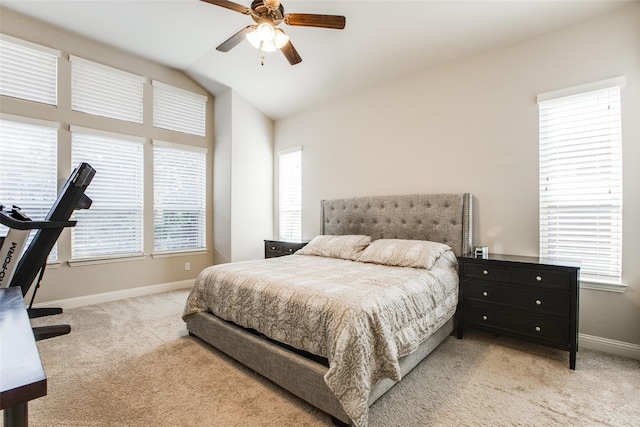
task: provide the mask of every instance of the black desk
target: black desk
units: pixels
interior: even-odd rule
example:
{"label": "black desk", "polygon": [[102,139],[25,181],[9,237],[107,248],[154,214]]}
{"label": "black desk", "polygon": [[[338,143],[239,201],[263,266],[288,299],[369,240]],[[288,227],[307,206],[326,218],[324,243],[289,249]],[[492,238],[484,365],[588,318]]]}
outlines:
{"label": "black desk", "polygon": [[28,401],[47,395],[47,379],[41,362],[28,316],[20,286],[0,289],[0,409],[4,410],[4,427],[28,426]]}

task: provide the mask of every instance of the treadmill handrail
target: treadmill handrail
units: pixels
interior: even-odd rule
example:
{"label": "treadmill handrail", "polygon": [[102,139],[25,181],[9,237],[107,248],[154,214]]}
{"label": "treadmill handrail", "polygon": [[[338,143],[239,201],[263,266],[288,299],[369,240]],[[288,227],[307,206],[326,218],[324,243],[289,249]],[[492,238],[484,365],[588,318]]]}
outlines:
{"label": "treadmill handrail", "polygon": [[57,228],[74,227],[77,223],[77,221],[45,221],[20,220],[13,218],[7,211],[0,211],[0,222],[1,224],[14,229],[23,230],[44,229]]}

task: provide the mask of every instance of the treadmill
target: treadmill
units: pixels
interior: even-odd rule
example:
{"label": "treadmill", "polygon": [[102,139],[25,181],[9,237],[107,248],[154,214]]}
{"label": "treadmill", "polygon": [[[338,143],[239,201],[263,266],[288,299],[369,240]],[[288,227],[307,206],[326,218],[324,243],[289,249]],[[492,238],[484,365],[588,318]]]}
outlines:
{"label": "treadmill", "polygon": [[[24,297],[28,292],[36,278],[39,277],[28,308],[29,317],[33,318],[62,313],[62,308],[32,308],[33,302],[43,276],[48,256],[64,228],[76,226],[77,221],[68,220],[76,209],[87,209],[92,205],[92,200],[84,194],[96,172],[88,163],[81,163],[74,170],[66,182],[46,217],[43,221],[32,221],[18,206],[13,206],[11,210],[5,210],[4,206],[0,205],[0,223],[9,227],[9,233],[0,242],[0,288],[12,286],[20,286]],[[44,339],[70,333],[70,325],[57,325],[33,328],[36,340]],[[21,253],[32,230],[37,230],[35,236],[21,257]]]}

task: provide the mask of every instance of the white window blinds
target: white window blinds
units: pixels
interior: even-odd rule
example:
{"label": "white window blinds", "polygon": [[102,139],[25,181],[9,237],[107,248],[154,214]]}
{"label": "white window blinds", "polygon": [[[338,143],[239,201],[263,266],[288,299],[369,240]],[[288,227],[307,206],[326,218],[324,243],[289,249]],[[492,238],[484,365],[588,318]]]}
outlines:
{"label": "white window blinds", "polygon": [[[57,126],[52,124],[42,125],[2,119],[0,123],[0,203],[4,204],[6,209],[10,209],[12,205],[17,205],[33,220],[43,220],[51,208],[57,197]],[[57,244],[49,254],[49,261],[57,261]],[[8,229],[0,224],[0,236],[6,236]],[[36,233],[32,230],[27,245],[32,240]]]}
{"label": "white window blinds", "polygon": [[143,90],[145,78],[140,76],[70,55],[70,60],[72,64],[72,109],[78,111],[101,116],[138,123],[143,123]]}
{"label": "white window blinds", "polygon": [[206,124],[206,109],[207,97],[202,95],[171,86],[157,81],[152,81],[154,101],[153,104],[153,125],[157,127],[201,136],[205,136]]}
{"label": "white window blinds", "polygon": [[59,52],[51,49],[7,36],[1,34],[0,39],[0,94],[7,96],[53,105],[57,105],[57,71]]}
{"label": "white window blinds", "polygon": [[302,204],[301,195],[301,170],[302,164],[301,147],[279,153],[279,233],[280,239],[297,241],[301,239]]}
{"label": "white window blinds", "polygon": [[154,174],[154,251],[163,252],[206,249],[206,150],[154,140],[153,144]]}
{"label": "white window blinds", "polygon": [[614,87],[597,88],[575,94],[559,93],[560,97],[549,94],[539,95],[540,129],[540,256],[573,260],[581,262],[581,276],[589,280],[616,283],[621,283],[622,193],[621,119],[620,83],[624,84],[624,80],[614,79],[601,85]]}
{"label": "white window blinds", "polygon": [[93,202],[90,209],[76,211],[73,216],[79,222],[72,230],[72,259],[113,257],[139,255],[143,252],[143,139],[129,136],[113,134],[87,129],[72,127],[72,164],[87,162],[96,170],[96,174],[86,192]]}

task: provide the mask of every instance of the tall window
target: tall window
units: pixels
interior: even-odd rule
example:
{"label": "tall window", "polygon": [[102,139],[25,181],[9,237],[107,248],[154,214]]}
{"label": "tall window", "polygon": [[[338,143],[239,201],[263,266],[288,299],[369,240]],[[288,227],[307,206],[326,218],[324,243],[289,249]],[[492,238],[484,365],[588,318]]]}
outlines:
{"label": "tall window", "polygon": [[624,78],[617,78],[576,88],[539,95],[538,99],[540,114],[540,256],[575,260],[581,262],[581,276],[588,281],[621,284],[622,194],[621,117],[620,86],[624,85]]}
{"label": "tall window", "polygon": [[[57,125],[41,122],[36,123],[35,119],[26,122],[1,119],[0,124],[0,202],[10,209],[12,205],[17,205],[33,220],[43,220],[51,208],[57,197]],[[57,261],[57,245],[49,253],[49,261]],[[0,224],[0,236],[6,236],[8,228]],[[35,235],[33,230],[26,245],[28,245]]]}
{"label": "tall window", "polygon": [[298,147],[290,150],[279,152],[279,238],[285,240],[301,240],[302,203],[301,196],[301,184],[302,148]]}
{"label": "tall window", "polygon": [[171,251],[197,250],[206,248],[206,187],[205,183],[206,169],[206,150],[204,149],[154,140],[153,154],[154,174],[154,250],[158,252]]}
{"label": "tall window", "polygon": [[72,161],[75,166],[81,162],[87,162],[96,170],[96,174],[86,192],[93,202],[90,209],[76,211],[74,217],[79,223],[72,230],[72,259],[115,257],[143,254],[143,139],[80,128],[72,127]]}

